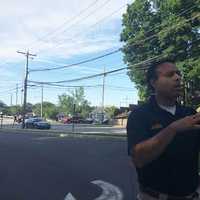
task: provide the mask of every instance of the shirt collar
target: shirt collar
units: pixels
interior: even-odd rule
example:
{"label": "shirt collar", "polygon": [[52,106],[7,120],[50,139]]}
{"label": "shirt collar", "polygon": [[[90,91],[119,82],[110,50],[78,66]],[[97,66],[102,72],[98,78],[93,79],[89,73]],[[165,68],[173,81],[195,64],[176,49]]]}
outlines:
{"label": "shirt collar", "polygon": [[[152,95],[149,99],[148,103],[149,103],[152,108],[156,111],[160,111],[158,112],[162,111],[163,113],[163,111],[168,112],[166,111],[161,108],[160,107],[157,102],[155,96],[156,95]],[[178,108],[179,108],[179,105],[176,101],[175,107],[176,105],[176,113]]]}

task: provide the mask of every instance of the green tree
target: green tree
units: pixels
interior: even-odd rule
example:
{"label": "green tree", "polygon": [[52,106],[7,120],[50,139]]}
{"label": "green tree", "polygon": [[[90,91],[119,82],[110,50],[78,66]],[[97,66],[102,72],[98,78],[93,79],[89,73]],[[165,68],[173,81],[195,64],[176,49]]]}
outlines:
{"label": "green tree", "polygon": [[61,94],[63,95],[58,96],[59,101],[58,108],[59,106],[59,111],[67,115],[72,115],[73,113],[73,108],[74,100],[72,96],[65,94]]}
{"label": "green tree", "polygon": [[[200,86],[199,82],[200,78],[200,23],[200,0],[135,0],[132,4],[128,6],[127,11],[123,16],[123,29],[121,35],[121,39],[124,43],[123,51],[124,55],[124,60],[130,68],[128,74],[130,78],[136,85],[139,91],[140,100],[144,100],[149,95],[147,89],[145,77],[145,67],[149,64],[145,63],[138,65],[134,65],[136,64],[153,58],[156,59],[168,58],[175,59],[182,73],[187,86],[192,79],[191,85],[195,86],[195,90],[200,90]],[[192,90],[190,86],[190,92]]]}
{"label": "green tree", "polygon": [[83,118],[89,117],[88,116],[91,111],[92,113],[93,108],[91,107],[89,102],[86,100],[82,101],[82,102],[79,106],[79,112]]}
{"label": "green tree", "polygon": [[8,106],[2,101],[0,99],[0,112],[4,112],[2,113],[7,114],[8,110]]}
{"label": "green tree", "polygon": [[91,111],[90,103],[85,99],[84,90],[84,88],[82,87],[75,89],[75,91],[71,92],[69,95],[65,94],[58,96],[59,102],[59,110],[67,115],[73,115],[74,109],[74,103],[75,105],[75,109],[76,113],[78,113],[83,117],[87,117],[87,116]]}
{"label": "green tree", "polygon": [[113,106],[106,106],[108,107],[104,107],[106,108],[104,109],[107,114],[110,118],[112,118],[118,114],[119,113],[119,109],[117,107]]}
{"label": "green tree", "polygon": [[[56,116],[59,112],[58,107],[52,103],[50,102],[43,102],[43,106],[42,104],[43,108],[42,106],[43,113],[42,113],[45,118],[54,119],[56,119]],[[33,111],[36,115],[40,116],[41,114],[41,103],[38,103],[33,106]]]}
{"label": "green tree", "polygon": [[26,106],[26,112],[32,112],[33,110],[33,104],[29,103],[27,103]]}
{"label": "green tree", "polygon": [[4,107],[4,109],[2,111],[3,113],[9,115],[13,115],[14,117],[14,115],[22,113],[22,107],[18,105],[16,106],[10,106]]}

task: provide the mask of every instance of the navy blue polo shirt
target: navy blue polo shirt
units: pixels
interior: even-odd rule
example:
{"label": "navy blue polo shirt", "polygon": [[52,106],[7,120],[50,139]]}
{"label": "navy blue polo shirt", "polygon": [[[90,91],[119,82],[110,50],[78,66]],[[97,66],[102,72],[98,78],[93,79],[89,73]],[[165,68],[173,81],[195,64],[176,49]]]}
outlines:
{"label": "navy blue polo shirt", "polygon": [[[198,186],[198,158],[200,143],[200,132],[194,131],[188,131],[186,132],[178,133],[160,156],[154,160],[150,162],[141,168],[137,168],[139,183],[144,187],[150,188],[157,191],[171,195],[183,196],[190,194],[194,192]],[[154,136],[158,133],[164,128],[173,122],[186,116],[194,114],[196,112],[191,108],[176,104],[176,111],[175,116],[159,107],[153,95],[148,102],[135,110],[129,115],[127,126],[128,144],[128,152],[130,156],[133,146]]]}

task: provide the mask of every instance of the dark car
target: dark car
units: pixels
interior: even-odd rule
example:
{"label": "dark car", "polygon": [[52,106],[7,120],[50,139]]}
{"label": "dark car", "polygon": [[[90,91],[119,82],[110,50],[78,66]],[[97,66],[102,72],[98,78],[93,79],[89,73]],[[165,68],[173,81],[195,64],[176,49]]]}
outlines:
{"label": "dark car", "polygon": [[83,118],[76,116],[68,118],[66,123],[82,123]]}
{"label": "dark car", "polygon": [[50,129],[51,126],[50,123],[49,123],[41,118],[28,118],[30,119],[26,119],[25,122],[25,128],[30,128],[45,129]]}

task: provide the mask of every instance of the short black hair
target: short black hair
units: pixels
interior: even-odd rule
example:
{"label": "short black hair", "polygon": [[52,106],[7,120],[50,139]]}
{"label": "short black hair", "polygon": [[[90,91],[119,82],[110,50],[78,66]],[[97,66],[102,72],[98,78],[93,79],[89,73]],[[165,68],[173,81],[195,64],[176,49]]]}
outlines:
{"label": "short black hair", "polygon": [[159,66],[164,63],[175,63],[175,60],[167,58],[162,58],[164,59],[155,60],[148,64],[147,68],[146,79],[148,85],[148,89],[151,91],[154,91],[154,89],[152,85],[151,84],[151,80],[156,80],[158,77],[157,70],[158,66]]}

